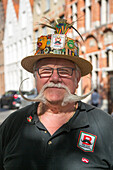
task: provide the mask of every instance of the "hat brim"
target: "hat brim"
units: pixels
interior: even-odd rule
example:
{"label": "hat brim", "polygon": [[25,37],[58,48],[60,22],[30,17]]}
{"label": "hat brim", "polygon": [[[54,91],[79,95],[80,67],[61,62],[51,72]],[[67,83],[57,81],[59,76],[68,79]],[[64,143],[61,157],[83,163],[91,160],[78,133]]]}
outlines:
{"label": "hat brim", "polygon": [[33,73],[33,67],[35,62],[41,59],[48,58],[57,58],[62,59],[60,58],[64,59],[67,59],[72,61],[76,64],[77,64],[81,71],[81,76],[84,76],[90,73],[91,73],[92,69],[92,64],[88,61],[84,59],[77,56],[64,55],[56,54],[39,54],[41,55],[37,55],[29,56],[25,57],[21,62],[22,67],[29,72]]}

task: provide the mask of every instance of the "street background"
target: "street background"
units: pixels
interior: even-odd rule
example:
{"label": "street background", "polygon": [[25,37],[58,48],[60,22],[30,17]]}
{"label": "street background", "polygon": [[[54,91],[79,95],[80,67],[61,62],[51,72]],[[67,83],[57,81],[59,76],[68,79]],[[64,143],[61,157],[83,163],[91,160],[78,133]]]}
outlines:
{"label": "street background", "polygon": [[17,110],[12,109],[14,110],[10,110],[6,107],[7,108],[0,109],[0,124],[13,112]]}
{"label": "street background", "polygon": [[[23,69],[21,65],[21,61],[24,57],[34,55],[36,51],[37,47],[38,38],[42,35],[53,34],[54,30],[42,24],[45,24],[53,27],[57,20],[58,19],[66,19],[68,23],[72,24],[74,28],[78,30],[84,39],[84,43],[78,34],[74,29],[70,29],[67,36],[76,40],[76,42],[79,42],[79,57],[83,58],[87,60],[92,63],[93,67],[92,72],[88,75],[89,79],[87,77],[83,77],[83,81],[81,81],[77,90],[77,95],[82,95],[88,93],[92,88],[92,84],[97,89],[100,96],[101,100],[99,104],[101,109],[112,115],[113,109],[113,0],[0,0],[0,97],[6,92],[10,90],[18,90],[21,82],[25,79],[29,77],[29,79],[23,83],[22,90],[28,91],[32,90],[35,86],[35,82],[31,73],[29,73]],[[8,110],[8,108],[3,108],[5,109],[0,110],[0,116],[1,122],[9,114],[15,110]],[[91,104],[91,96],[89,96],[84,102]]]}

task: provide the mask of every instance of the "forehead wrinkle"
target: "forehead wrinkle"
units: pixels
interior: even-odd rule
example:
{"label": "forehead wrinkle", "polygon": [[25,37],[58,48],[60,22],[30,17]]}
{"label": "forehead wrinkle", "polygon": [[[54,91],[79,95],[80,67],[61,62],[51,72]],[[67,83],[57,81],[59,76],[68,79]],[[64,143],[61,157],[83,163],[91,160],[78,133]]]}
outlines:
{"label": "forehead wrinkle", "polygon": [[46,58],[42,59],[38,61],[37,62],[37,67],[45,66],[50,65],[56,66],[59,65],[65,67],[69,67],[67,66],[71,67],[75,67],[75,64],[71,61],[66,59],[52,58]]}

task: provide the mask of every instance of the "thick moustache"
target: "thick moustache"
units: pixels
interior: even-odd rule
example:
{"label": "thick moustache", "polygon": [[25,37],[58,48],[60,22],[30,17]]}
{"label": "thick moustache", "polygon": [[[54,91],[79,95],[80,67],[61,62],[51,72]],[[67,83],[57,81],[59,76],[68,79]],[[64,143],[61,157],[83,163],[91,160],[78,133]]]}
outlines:
{"label": "thick moustache", "polygon": [[62,87],[48,87],[44,89],[50,88],[54,88],[55,90],[55,88],[60,89],[66,89]]}

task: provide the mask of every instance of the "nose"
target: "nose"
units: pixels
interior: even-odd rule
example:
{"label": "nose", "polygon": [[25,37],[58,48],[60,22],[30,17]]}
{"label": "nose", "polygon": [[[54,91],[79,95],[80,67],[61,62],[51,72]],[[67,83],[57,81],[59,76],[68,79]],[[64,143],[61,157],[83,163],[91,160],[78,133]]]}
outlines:
{"label": "nose", "polygon": [[53,72],[52,76],[50,78],[50,82],[52,82],[56,83],[61,82],[61,78],[60,77],[58,74],[56,69],[54,69]]}

